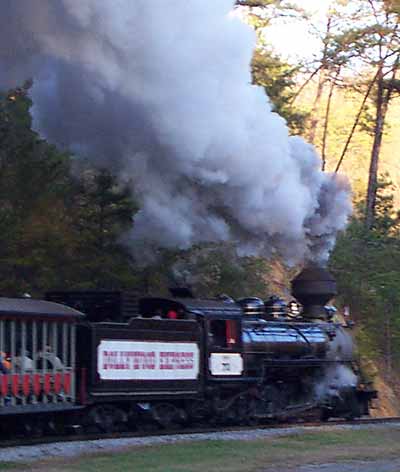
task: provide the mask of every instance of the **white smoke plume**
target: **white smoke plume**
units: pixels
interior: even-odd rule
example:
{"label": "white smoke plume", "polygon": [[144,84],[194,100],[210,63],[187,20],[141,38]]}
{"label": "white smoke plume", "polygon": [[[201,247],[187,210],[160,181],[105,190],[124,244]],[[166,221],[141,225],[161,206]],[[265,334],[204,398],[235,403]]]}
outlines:
{"label": "white smoke plume", "polygon": [[336,334],[334,338],[330,341],[327,353],[327,359],[331,361],[345,361],[350,362],[354,360],[354,342],[352,337],[346,329],[342,327],[338,327],[335,331]]}
{"label": "white smoke plume", "polygon": [[356,387],[358,382],[358,379],[354,372],[347,366],[343,364],[335,364],[325,369],[324,376],[322,380],[316,384],[314,392],[317,399],[326,399],[332,396],[340,396],[340,391],[347,388]]}
{"label": "white smoke plume", "polygon": [[141,208],[132,231],[132,246],[141,241],[171,247],[187,248],[201,241],[235,241],[240,254],[261,255],[280,252],[289,263],[309,259],[320,262],[326,261],[334,243],[337,231],[344,228],[351,209],[348,181],[320,172],[320,160],[313,148],[298,137],[289,137],[284,120],[276,114],[261,88],[251,86],[250,63],[255,40],[253,31],[232,14],[233,0],[3,0],[0,34],[0,88],[5,89],[20,84],[27,78],[34,78],[33,94],[35,127],[48,139],[113,170],[123,179],[132,180]]}
{"label": "white smoke plume", "polygon": [[340,390],[349,387],[356,387],[358,380],[357,376],[351,368],[351,362],[354,361],[354,343],[350,334],[343,327],[337,327],[335,337],[329,343],[327,354],[327,359],[333,363],[325,367],[322,379],[316,384],[315,391],[316,397],[320,399],[331,396],[340,395]]}

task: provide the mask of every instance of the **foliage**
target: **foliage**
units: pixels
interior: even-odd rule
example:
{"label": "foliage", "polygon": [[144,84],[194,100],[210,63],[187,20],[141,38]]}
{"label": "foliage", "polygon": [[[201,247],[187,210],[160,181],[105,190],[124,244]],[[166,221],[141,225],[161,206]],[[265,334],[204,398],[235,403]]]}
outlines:
{"label": "foliage", "polygon": [[0,261],[3,276],[0,282],[0,292],[10,295],[30,292],[35,294],[57,286],[66,288],[83,282],[91,288],[102,286],[106,288],[131,284],[135,279],[128,269],[131,263],[129,254],[118,241],[123,231],[130,225],[136,208],[127,189],[116,187],[115,178],[105,172],[92,170],[90,178],[86,175],[79,179],[73,177],[70,171],[72,157],[67,153],[61,152],[41,138],[33,131],[30,110],[32,103],[28,94],[31,83],[27,83],[23,87],[0,95]]}
{"label": "foliage", "polygon": [[236,5],[238,6],[254,8],[263,8],[271,6],[279,5],[279,3],[282,3],[281,0],[236,0]]}
{"label": "foliage", "polygon": [[190,282],[197,294],[207,296],[224,292],[237,296],[253,293],[264,294],[265,287],[261,277],[266,271],[266,262],[251,258],[237,258],[232,247],[225,245],[198,246],[186,251],[174,251],[154,248],[154,261],[143,267],[133,259],[131,248],[122,242],[134,223],[134,215],[138,208],[131,195],[130,187],[122,184],[107,170],[88,167],[80,170],[79,177],[71,173],[72,156],[65,152],[61,152],[41,138],[32,129],[30,90],[31,83],[27,83],[19,89],[0,94],[0,260],[3,276],[0,282],[0,290],[3,295],[20,295],[25,292],[40,296],[48,289],[113,289],[136,288],[145,292],[167,292],[168,287],[186,280],[175,280],[180,266],[192,274]]}
{"label": "foliage", "polygon": [[263,87],[266,93],[273,105],[274,110],[281,116],[285,118],[291,131],[295,134],[300,134],[304,131],[305,121],[307,117],[306,113],[295,108],[291,102],[295,93],[295,77],[298,71],[298,67],[291,66],[280,59],[278,55],[273,52],[265,46],[258,46],[254,53],[252,63],[252,69],[253,83]]}
{"label": "foliage", "polygon": [[370,76],[364,98],[363,104],[369,100],[374,106],[374,115],[370,128],[373,138],[368,176],[368,186],[366,194],[366,214],[365,223],[368,229],[373,225],[376,208],[376,198],[378,186],[379,163],[388,108],[397,91],[397,76],[400,65],[400,37],[398,29],[400,20],[397,9],[397,2],[378,0],[354,0],[347,5],[347,13],[351,21],[347,24],[342,22],[338,30],[329,38],[328,47],[331,57],[335,60],[340,59],[341,64],[346,59],[345,70],[360,71],[363,80],[366,70]]}
{"label": "foliage", "polygon": [[377,211],[374,226],[370,231],[365,228],[362,210],[355,215],[346,233],[340,237],[331,260],[331,268],[338,280],[341,303],[350,305],[353,316],[360,326],[358,331],[358,335],[361,353],[370,357],[380,357],[384,359],[389,374],[394,365],[400,365],[400,284],[400,220],[393,203],[393,186],[384,175],[380,182],[377,199]]}
{"label": "foliage", "polygon": [[141,291],[150,294],[158,293],[166,295],[170,287],[187,287],[191,289],[195,296],[206,298],[226,294],[234,298],[251,295],[265,297],[267,285],[263,279],[269,270],[269,263],[263,259],[251,257],[237,257],[233,245],[225,244],[201,244],[186,250],[176,250],[158,249],[154,251],[155,258],[152,263],[149,263],[139,271],[139,278],[141,282],[139,286]]}
{"label": "foliage", "polygon": [[178,257],[172,268],[176,283],[195,287],[196,294],[205,297],[209,297],[213,295],[226,294],[232,297],[236,298],[251,294],[265,297],[266,288],[262,278],[268,270],[268,264],[262,259],[250,257],[238,257],[233,246],[228,244],[209,244],[207,245],[199,245],[188,251],[180,252]]}
{"label": "foliage", "polygon": [[286,120],[289,128],[295,134],[301,134],[304,130],[304,126],[307,116],[303,111],[294,107],[292,102],[296,89],[296,83],[295,78],[301,68],[300,65],[292,66],[281,58],[266,41],[263,34],[264,30],[269,24],[272,18],[282,16],[299,14],[299,9],[283,1],[264,0],[260,2],[250,2],[252,1],[241,2],[237,1],[237,5],[245,5],[250,7],[249,11],[244,15],[246,22],[250,24],[255,30],[257,38],[257,44],[253,56],[251,65],[252,79],[253,84],[263,87],[275,111]]}

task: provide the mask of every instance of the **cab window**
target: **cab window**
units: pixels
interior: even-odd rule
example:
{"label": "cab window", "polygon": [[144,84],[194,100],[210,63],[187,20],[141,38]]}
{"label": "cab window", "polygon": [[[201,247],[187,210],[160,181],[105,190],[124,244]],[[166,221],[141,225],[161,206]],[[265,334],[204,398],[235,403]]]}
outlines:
{"label": "cab window", "polygon": [[210,345],[214,347],[225,348],[230,348],[234,347],[237,343],[237,321],[233,320],[211,320],[209,323],[209,341]]}

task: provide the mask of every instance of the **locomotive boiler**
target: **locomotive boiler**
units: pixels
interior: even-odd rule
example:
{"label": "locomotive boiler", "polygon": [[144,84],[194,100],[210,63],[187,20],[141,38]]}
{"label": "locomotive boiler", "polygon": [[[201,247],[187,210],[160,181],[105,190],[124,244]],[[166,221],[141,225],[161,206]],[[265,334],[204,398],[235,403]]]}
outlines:
{"label": "locomotive boiler", "polygon": [[347,329],[341,323],[333,322],[331,312],[325,305],[336,293],[336,282],[329,272],[319,267],[307,267],[292,282],[292,293],[302,305],[302,314],[290,314],[276,298],[267,302],[263,308],[262,302],[252,299],[239,300],[245,314],[242,325],[243,349],[247,370],[258,376],[264,402],[259,402],[258,415],[278,417],[306,411],[318,408],[323,419],[333,416],[344,416],[349,418],[367,414],[370,400],[376,396],[374,390],[361,385],[356,374],[357,368],[353,351],[353,341]]}
{"label": "locomotive boiler", "polygon": [[141,297],[127,292],[72,291],[52,292],[47,295],[49,301],[0,299],[0,352],[7,356],[9,364],[0,372],[0,414],[11,416],[14,424],[23,424],[26,429],[38,428],[40,424],[76,424],[105,431],[110,431],[140,426],[149,422],[165,427],[196,422],[250,424],[317,413],[326,420],[329,416],[350,418],[367,414],[370,401],[377,393],[360,382],[353,353],[353,344],[347,329],[332,319],[324,306],[336,292],[336,284],[331,275],[322,268],[308,267],[292,281],[292,293],[304,307],[300,313],[289,313],[283,301],[273,298],[265,302],[257,298],[229,299],[196,299],[186,290],[174,290],[172,297]]}

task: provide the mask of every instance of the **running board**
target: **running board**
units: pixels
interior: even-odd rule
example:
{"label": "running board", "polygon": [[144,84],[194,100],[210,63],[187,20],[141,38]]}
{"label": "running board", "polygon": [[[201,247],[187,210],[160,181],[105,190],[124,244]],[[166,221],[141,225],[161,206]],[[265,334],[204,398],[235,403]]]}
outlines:
{"label": "running board", "polygon": [[273,413],[268,413],[264,414],[260,413],[256,413],[254,416],[255,418],[264,419],[272,419],[282,417],[287,417],[288,415],[295,414],[307,411],[317,407],[319,405],[316,403],[304,403],[306,404],[301,404],[289,406],[283,410]]}

